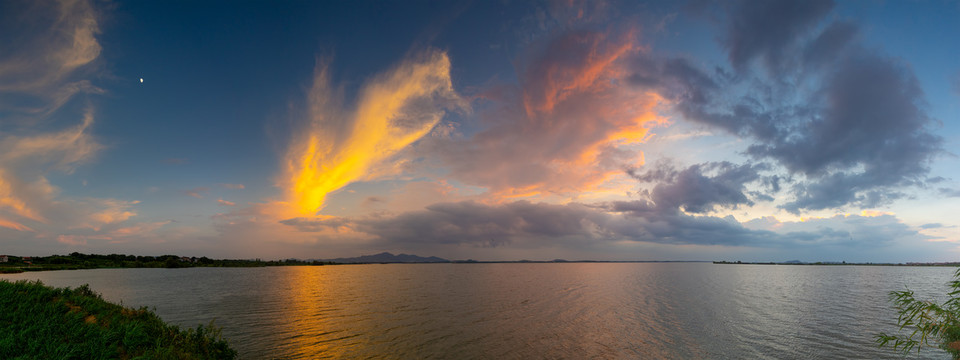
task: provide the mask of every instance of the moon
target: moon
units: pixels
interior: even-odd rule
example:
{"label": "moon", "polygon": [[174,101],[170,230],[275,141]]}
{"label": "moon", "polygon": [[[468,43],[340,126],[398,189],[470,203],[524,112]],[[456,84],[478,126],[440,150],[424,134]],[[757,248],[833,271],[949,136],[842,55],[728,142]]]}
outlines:
{"label": "moon", "polygon": [[139,79],[140,83],[143,83],[144,82],[143,78],[141,78]]}

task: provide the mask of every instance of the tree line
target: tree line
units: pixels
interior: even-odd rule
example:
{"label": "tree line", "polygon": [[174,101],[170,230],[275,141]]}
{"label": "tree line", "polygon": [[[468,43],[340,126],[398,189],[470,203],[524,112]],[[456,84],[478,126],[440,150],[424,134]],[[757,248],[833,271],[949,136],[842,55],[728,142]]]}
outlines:
{"label": "tree line", "polygon": [[316,261],[306,261],[294,259],[264,261],[260,259],[213,259],[206,257],[187,257],[175,255],[145,256],[117,254],[102,255],[74,252],[67,255],[55,255],[39,257],[6,256],[7,262],[0,262],[0,267],[14,267],[25,271],[40,270],[83,269],[106,268],[175,268],[198,267],[253,267],[276,266],[305,265],[330,265],[336,263]]}

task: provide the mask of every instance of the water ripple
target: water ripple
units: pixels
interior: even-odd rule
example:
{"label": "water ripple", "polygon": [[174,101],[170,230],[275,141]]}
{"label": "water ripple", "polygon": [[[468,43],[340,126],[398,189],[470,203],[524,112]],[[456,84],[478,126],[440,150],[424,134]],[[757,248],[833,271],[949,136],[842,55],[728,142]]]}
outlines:
{"label": "water ripple", "polygon": [[[886,299],[887,292],[909,285],[921,297],[942,296],[953,269],[945,268],[822,266],[766,266],[695,264],[564,264],[459,264],[373,265],[234,269],[127,269],[51,272],[4,275],[8,279],[40,279],[50,285],[75,287],[87,282],[111,301],[122,301],[126,306],[151,306],[166,320],[189,328],[213,319],[243,358],[419,358],[498,359],[562,358],[753,359],[858,359],[897,358],[891,351],[874,348],[875,333],[896,331],[895,314]],[[923,354],[923,358],[942,358],[945,354],[934,349]]]}

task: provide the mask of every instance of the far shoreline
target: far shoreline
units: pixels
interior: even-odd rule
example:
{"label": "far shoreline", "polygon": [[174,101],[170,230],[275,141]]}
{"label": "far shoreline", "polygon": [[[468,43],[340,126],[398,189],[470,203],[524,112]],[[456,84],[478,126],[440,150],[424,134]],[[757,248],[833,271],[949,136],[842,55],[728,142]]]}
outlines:
{"label": "far shoreline", "polygon": [[175,255],[149,256],[84,254],[75,252],[68,255],[54,255],[43,257],[0,255],[0,275],[39,271],[139,268],[179,268],[224,267],[237,268],[248,267],[303,266],[394,264],[512,264],[603,263],[709,263],[721,265],[787,265],[826,266],[896,266],[929,267],[960,267],[960,262],[922,262],[890,263],[831,261],[806,262],[795,260],[780,262],[709,261],[703,260],[569,260],[562,259],[546,260],[507,260],[489,261],[468,259],[464,260],[451,260],[435,257],[426,258],[414,255],[384,253],[353,258],[343,258],[322,260],[318,259],[303,260],[299,259],[272,260],[250,259],[212,259],[205,257],[187,257]]}

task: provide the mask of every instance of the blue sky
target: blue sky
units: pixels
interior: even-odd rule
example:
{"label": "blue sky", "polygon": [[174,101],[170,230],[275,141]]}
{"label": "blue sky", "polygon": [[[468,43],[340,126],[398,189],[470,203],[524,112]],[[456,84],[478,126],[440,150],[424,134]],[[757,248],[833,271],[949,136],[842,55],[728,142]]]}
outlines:
{"label": "blue sky", "polygon": [[79,252],[145,254],[170,253],[225,258],[330,258],[388,251],[461,259],[504,260],[524,259],[834,261],[955,261],[960,253],[958,147],[960,127],[960,50],[957,2],[802,1],[678,2],[591,1],[537,2],[60,2],[10,2],[0,5],[0,222],[0,252],[27,255]]}

